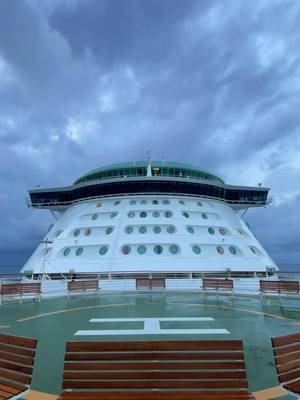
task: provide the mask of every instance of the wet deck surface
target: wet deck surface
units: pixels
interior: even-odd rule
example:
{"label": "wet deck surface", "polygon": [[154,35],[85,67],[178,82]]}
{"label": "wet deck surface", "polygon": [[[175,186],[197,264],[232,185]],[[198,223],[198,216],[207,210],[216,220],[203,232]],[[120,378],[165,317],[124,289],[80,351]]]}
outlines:
{"label": "wet deck surface", "polygon": [[[271,346],[271,337],[300,331],[300,302],[296,299],[266,299],[262,302],[259,298],[235,298],[233,303],[231,297],[217,297],[210,295],[206,299],[200,294],[154,294],[151,299],[147,294],[129,294],[125,295],[107,294],[99,296],[91,296],[43,300],[39,303],[27,300],[20,304],[5,304],[0,307],[0,332],[36,337],[39,341],[36,361],[32,385],[32,389],[53,394],[60,393],[65,344],[69,340],[189,340],[212,340],[243,339],[245,348],[247,372],[251,391],[258,391],[278,385]],[[281,399],[293,399],[286,396]],[[90,321],[97,318],[95,322]]]}

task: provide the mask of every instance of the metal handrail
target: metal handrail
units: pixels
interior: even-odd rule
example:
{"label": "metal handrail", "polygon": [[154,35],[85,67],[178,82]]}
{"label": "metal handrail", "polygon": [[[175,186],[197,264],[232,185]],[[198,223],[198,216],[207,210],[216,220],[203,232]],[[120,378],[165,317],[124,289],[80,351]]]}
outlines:
{"label": "metal handrail", "polygon": [[279,278],[285,278],[299,280],[300,278],[300,271],[284,271],[275,271],[269,272],[257,271],[250,272],[236,271],[178,271],[174,272],[166,271],[146,271],[140,272],[114,271],[109,273],[95,272],[77,272],[55,273],[50,273],[44,274],[38,273],[34,273],[30,275],[20,273],[16,274],[4,273],[0,273],[0,281],[19,281],[23,278],[38,280],[39,279],[55,280],[70,279],[74,280],[87,278],[96,279],[94,278],[109,280],[116,280],[135,279],[138,277],[162,277],[168,279],[197,279],[205,277],[233,278],[237,279],[278,277]]}

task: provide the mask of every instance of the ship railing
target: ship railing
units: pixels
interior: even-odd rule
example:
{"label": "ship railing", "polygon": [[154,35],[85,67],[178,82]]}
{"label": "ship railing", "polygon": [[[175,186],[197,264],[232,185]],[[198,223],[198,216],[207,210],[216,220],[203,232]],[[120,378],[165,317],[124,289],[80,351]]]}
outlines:
{"label": "ship railing", "polygon": [[[260,280],[277,280],[300,281],[300,271],[274,272],[238,272],[230,271],[224,272],[200,271],[156,272],[153,271],[130,273],[123,271],[116,271],[109,273],[97,273],[93,272],[75,273],[65,273],[63,279],[61,274],[50,274],[44,275],[38,274],[34,274],[30,276],[25,276],[21,274],[0,274],[0,285],[7,283],[14,283],[19,282],[26,283],[41,282],[41,297],[49,297],[68,296],[68,281],[79,281],[98,280],[99,284],[100,293],[115,294],[122,293],[126,294],[133,293],[137,293],[136,288],[136,280],[140,278],[145,279],[161,279],[165,281],[165,287],[163,291],[166,293],[186,293],[190,292],[201,293],[203,280],[204,278],[223,279],[233,279],[234,283],[234,296],[252,296],[259,297],[260,293]],[[297,298],[297,308],[300,307],[300,302]],[[84,293],[79,293],[75,295],[81,295]]]}

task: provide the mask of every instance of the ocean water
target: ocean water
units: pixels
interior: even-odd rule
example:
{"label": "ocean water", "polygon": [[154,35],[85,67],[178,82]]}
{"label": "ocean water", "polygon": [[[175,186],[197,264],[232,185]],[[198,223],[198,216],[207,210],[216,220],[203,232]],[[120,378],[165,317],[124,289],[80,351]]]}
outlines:
{"label": "ocean water", "polygon": [[18,274],[22,266],[15,266],[17,265],[9,266],[1,266],[0,264],[0,275],[7,274]]}

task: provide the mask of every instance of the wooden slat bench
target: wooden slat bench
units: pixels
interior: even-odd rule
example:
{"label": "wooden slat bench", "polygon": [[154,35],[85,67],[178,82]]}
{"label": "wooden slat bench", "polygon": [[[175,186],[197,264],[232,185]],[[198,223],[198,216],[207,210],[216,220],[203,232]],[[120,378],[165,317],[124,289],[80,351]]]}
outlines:
{"label": "wooden slat bench", "polygon": [[[30,296],[37,295],[37,296],[40,301],[41,289],[41,283],[39,282],[37,283],[24,283],[2,284],[0,288],[0,292],[1,298],[5,296],[19,296],[20,298],[20,303],[22,300],[23,296]],[[1,300],[0,303],[1,305]]]}
{"label": "wooden slat bench", "polygon": [[25,393],[28,389],[31,383],[34,359],[37,343],[36,339],[10,335],[0,334],[0,399],[6,399],[17,398]]}
{"label": "wooden slat bench", "polygon": [[266,293],[276,293],[280,295],[281,294],[296,294],[299,296],[300,291],[299,282],[300,281],[277,281],[265,280],[261,280],[259,281],[260,285],[260,290],[261,294]]}
{"label": "wooden slat bench", "polygon": [[300,394],[300,333],[297,333],[278,337],[273,337],[272,340],[273,351],[279,380],[282,386],[293,393]]}
{"label": "wooden slat bench", "polygon": [[208,291],[212,290],[217,292],[215,293],[224,292],[230,292],[233,294],[234,285],[234,281],[231,279],[221,279],[203,278],[203,282],[202,287],[204,291]]}
{"label": "wooden slat bench", "polygon": [[82,280],[78,281],[68,281],[68,293],[73,292],[80,291],[78,292],[95,291],[99,291],[99,281],[97,280]]}
{"label": "wooden slat bench", "polygon": [[137,278],[136,281],[136,290],[146,290],[150,291],[157,290],[164,290],[165,288],[165,279],[163,278],[150,278],[152,279],[146,278]]}
{"label": "wooden slat bench", "polygon": [[157,341],[101,342],[68,342],[66,346],[62,391],[59,400],[71,399],[76,400],[161,400],[231,400],[256,399],[248,391],[248,386],[244,360],[243,341]]}

